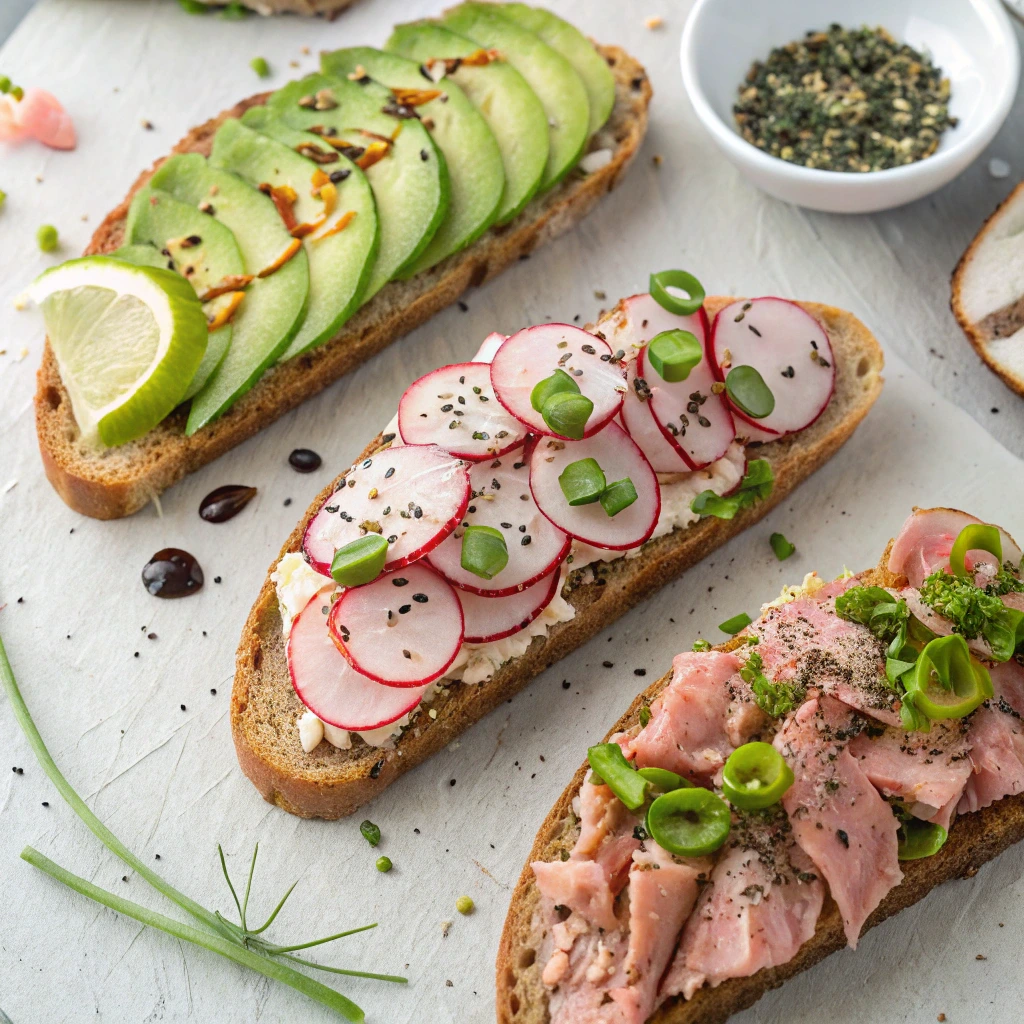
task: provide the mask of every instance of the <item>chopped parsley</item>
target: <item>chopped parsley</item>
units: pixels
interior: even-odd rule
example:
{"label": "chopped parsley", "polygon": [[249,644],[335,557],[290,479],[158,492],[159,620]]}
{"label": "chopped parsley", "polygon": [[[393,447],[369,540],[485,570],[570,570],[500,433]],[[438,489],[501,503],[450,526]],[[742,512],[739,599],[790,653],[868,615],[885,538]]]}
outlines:
{"label": "chopped parsley", "polygon": [[782,561],[787,559],[794,554],[796,550],[795,545],[791,542],[781,533],[775,532],[770,535],[769,542],[773,552],[778,560]]}
{"label": "chopped parsley", "polygon": [[744,666],[740,671],[740,676],[750,685],[756,705],[769,716],[775,718],[782,717],[797,708],[803,701],[805,694],[804,687],[792,682],[772,682],[763,673],[763,660],[759,652],[751,651]]}

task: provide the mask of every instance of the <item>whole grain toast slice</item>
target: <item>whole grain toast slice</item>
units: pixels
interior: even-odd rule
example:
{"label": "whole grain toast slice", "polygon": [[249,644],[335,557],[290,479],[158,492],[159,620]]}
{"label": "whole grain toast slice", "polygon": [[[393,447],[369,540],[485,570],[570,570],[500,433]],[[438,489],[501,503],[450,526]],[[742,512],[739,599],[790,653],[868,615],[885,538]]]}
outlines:
{"label": "whole grain toast slice", "polygon": [[[499,947],[496,966],[496,1004],[498,1024],[548,1024],[548,991],[540,979],[544,965],[537,954],[533,920],[541,899],[530,864],[537,860],[553,860],[572,849],[580,830],[570,807],[590,767],[584,762],[544,820],[512,896]],[[864,925],[864,932],[925,897],[933,888],[954,878],[971,877],[981,865],[1024,837],[1024,793],[1003,799],[980,811],[956,817],[944,846],[931,858],[901,862],[904,880],[889,892]],[[847,945],[841,913],[831,896],[827,896],[814,934],[788,963],[761,970],[748,977],[727,980],[715,988],[700,988],[689,1001],[677,996],[663,1003],[647,1024],[723,1024],[730,1016],[754,1004],[763,994]],[[671,671],[640,693],[605,738],[638,724],[640,709],[648,704],[671,682]],[[861,575],[864,585],[906,586],[907,580],[886,570],[891,540],[877,567]],[[734,638],[714,649],[730,652],[744,642]]]}
{"label": "whole grain toast slice", "polygon": [[[351,750],[337,749],[324,740],[309,754],[299,745],[295,721],[305,711],[290,683],[277,598],[269,573],[244,627],[237,655],[231,706],[232,731],[240,766],[265,799],[300,817],[337,818],[351,813],[525,686],[536,675],[592,637],[625,612],[763,516],[840,449],[869,410],[881,390],[883,355],[874,337],[856,317],[837,308],[813,303],[800,304],[828,330],[836,363],[836,391],[822,416],[804,432],[759,447],[755,456],[770,461],[776,482],[770,498],[728,520],[709,518],[648,543],[639,557],[613,561],[594,583],[575,587],[567,597],[577,611],[573,620],[555,625],[545,637],[535,637],[524,655],[505,664],[484,684],[451,686],[430,704],[438,716],[420,715],[389,749],[375,748],[354,737]],[[333,482],[316,497],[280,552],[299,551],[305,526],[337,484]],[[711,317],[733,298],[711,297],[704,303]],[[383,445],[380,435],[359,458],[369,456]]]}
{"label": "whole grain toast slice", "polygon": [[[38,375],[35,403],[37,433],[46,476],[62,499],[74,510],[99,519],[119,518],[136,512],[174,483],[235,447],[455,301],[470,287],[482,284],[547,241],[571,229],[618,183],[643,141],[652,91],[644,67],[617,46],[598,46],[616,78],[616,100],[608,122],[589,142],[589,151],[610,150],[610,162],[589,175],[577,169],[558,186],[531,201],[520,215],[506,225],[491,228],[475,243],[408,281],[392,281],[360,309],[330,341],[271,369],[220,418],[187,438],[184,431],[188,410],[177,409],[144,437],[116,448],[97,450],[83,444],[53,352],[47,341]],[[108,214],[93,236],[86,254],[110,252],[122,244],[128,208],[136,191],[147,183],[163,159],[141,174],[122,203]],[[248,108],[266,102],[267,92],[243,101],[190,132],[172,151],[209,154],[217,128],[228,118],[241,116]]]}

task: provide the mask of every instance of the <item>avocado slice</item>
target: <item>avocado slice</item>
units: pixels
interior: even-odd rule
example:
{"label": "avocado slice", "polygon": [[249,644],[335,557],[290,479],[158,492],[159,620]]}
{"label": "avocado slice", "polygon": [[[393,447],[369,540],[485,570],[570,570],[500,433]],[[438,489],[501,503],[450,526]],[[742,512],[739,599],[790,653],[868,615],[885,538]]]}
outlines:
{"label": "avocado slice", "polygon": [[[309,298],[306,318],[279,361],[284,361],[333,337],[359,304],[370,274],[377,243],[377,216],[370,187],[358,168],[346,167],[348,177],[330,188],[338,192],[336,205],[329,211],[320,197],[314,195],[314,180],[341,168],[342,156],[320,142],[333,163],[321,166],[286,145],[233,118],[224,122],[215,136],[210,159],[211,165],[236,173],[257,189],[263,185],[291,187],[297,195],[292,211],[299,225],[323,223],[317,230],[302,237],[309,264]],[[332,228],[340,225],[342,216],[347,218],[342,229],[331,235]]]}
{"label": "avocado slice", "polygon": [[501,12],[524,28],[532,32],[568,60],[582,80],[587,92],[590,105],[589,135],[592,135],[604,125],[610,116],[615,100],[615,79],[606,61],[587,38],[573,25],[546,9],[533,7],[521,2],[505,2],[500,5]]}
{"label": "avocado slice", "polygon": [[[301,245],[295,255],[267,277],[253,279],[233,320],[232,342],[225,357],[202,389],[193,398],[185,433],[190,435],[219,416],[254,384],[273,361],[284,351],[301,326],[305,314],[309,289],[308,259]],[[172,156],[153,174],[150,184],[195,207],[208,204],[209,215],[233,233],[242,255],[246,273],[257,274],[273,265],[293,243],[272,201],[232,173],[211,167],[201,155],[192,153]]]}
{"label": "avocado slice", "polygon": [[[285,86],[267,98],[268,109],[294,128],[333,132],[333,141],[351,143],[350,155],[381,140],[391,140],[385,157],[365,167],[361,162],[373,151],[351,156],[365,171],[376,202],[380,234],[379,252],[362,300],[367,302],[385,283],[413,264],[429,243],[449,208],[449,182],[444,158],[421,123],[414,118],[402,120],[384,111],[394,103],[390,91],[368,80],[362,85],[348,79],[314,74]],[[319,101],[323,110],[308,105]]]}
{"label": "avocado slice", "polygon": [[418,91],[428,96],[440,92],[437,98],[405,107],[418,116],[443,154],[448,169],[451,192],[449,212],[424,251],[402,276],[410,276],[433,265],[476,240],[495,221],[504,188],[504,170],[498,143],[484,119],[458,85],[451,81],[436,83],[422,72],[416,61],[369,47],[354,47],[321,54],[321,68],[325,73],[343,77],[363,71],[386,88]]}
{"label": "avocado slice", "polygon": [[558,183],[577,164],[587,140],[590,120],[589,102],[584,84],[572,66],[563,56],[532,33],[500,13],[500,7],[487,3],[465,2],[444,13],[442,23],[474,40],[482,47],[496,50],[521,73],[542,103],[548,120],[550,149],[541,188],[546,189]]}

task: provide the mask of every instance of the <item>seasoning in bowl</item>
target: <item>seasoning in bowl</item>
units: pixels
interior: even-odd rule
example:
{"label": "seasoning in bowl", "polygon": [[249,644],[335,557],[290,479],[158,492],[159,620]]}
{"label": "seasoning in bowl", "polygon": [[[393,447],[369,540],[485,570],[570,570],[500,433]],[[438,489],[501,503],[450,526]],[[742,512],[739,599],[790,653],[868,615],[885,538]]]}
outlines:
{"label": "seasoning in bowl", "polygon": [[941,134],[958,123],[949,113],[950,82],[926,55],[894,39],[883,27],[848,29],[834,23],[824,32],[808,32],[804,39],[773,49],[765,61],[756,61],[748,72],[733,110],[742,138],[771,155],[806,167],[845,172],[869,172],[906,165],[928,157],[937,149]]}

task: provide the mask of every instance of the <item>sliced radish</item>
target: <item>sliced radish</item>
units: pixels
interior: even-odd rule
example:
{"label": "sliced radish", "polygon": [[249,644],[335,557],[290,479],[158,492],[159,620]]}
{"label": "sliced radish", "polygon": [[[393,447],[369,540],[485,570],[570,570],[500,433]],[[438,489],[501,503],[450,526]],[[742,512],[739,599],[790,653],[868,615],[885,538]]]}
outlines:
{"label": "sliced radish", "polygon": [[757,443],[762,444],[777,440],[782,435],[766,431],[748,421],[742,420],[736,417],[735,422],[737,434],[737,438],[742,439],[746,444]]}
{"label": "sliced radish", "polygon": [[693,468],[664,436],[655,419],[648,398],[640,398],[634,384],[636,376],[636,361],[632,360],[627,366],[627,393],[622,407],[621,420],[626,430],[647,458],[656,473],[689,473]]}
{"label": "sliced radish", "polygon": [[499,332],[492,332],[485,339],[480,348],[471,361],[475,362],[489,364],[492,362],[494,356],[507,337]]}
{"label": "sliced radish", "polygon": [[457,587],[487,597],[501,597],[520,592],[553,571],[568,554],[571,539],[540,513],[530,491],[528,460],[522,448],[498,460],[474,464],[470,471],[473,495],[466,510],[462,525],[485,525],[500,530],[505,539],[509,557],[507,565],[489,581],[461,568],[462,530],[458,529],[428,554],[427,560]]}
{"label": "sliced radish", "polygon": [[351,667],[333,642],[328,626],[332,589],[328,587],[314,595],[292,623],[287,646],[287,660],[292,685],[303,704],[323,721],[338,728],[354,731],[367,731],[391,724],[416,707],[428,687],[402,688],[384,686],[364,676]]}
{"label": "sliced radish", "polygon": [[500,346],[491,363],[491,380],[497,398],[509,412],[536,433],[557,436],[531,404],[531,394],[535,386],[559,369],[573,377],[581,392],[593,402],[594,408],[585,427],[584,436],[592,436],[619,413],[625,391],[624,369],[620,362],[612,360],[613,352],[607,342],[574,326],[556,323],[527,328],[512,335]]}
{"label": "sliced radish", "polygon": [[434,445],[408,445],[388,448],[364,460],[352,469],[337,490],[329,496],[306,530],[303,540],[303,549],[314,569],[326,576],[330,576],[330,565],[337,550],[369,532],[381,532],[390,544],[385,570],[392,570],[413,562],[445,539],[460,522],[470,497],[469,471],[465,463]]}
{"label": "sliced radish", "polygon": [[434,571],[420,563],[407,566],[395,573],[387,574],[367,585],[346,590],[331,608],[329,626],[333,640],[349,663],[361,674],[389,687],[406,688],[421,687],[442,676],[455,659],[463,641],[463,612],[454,588]]}
{"label": "sliced radish", "polygon": [[557,567],[550,574],[522,591],[500,598],[482,596],[463,590],[457,591],[464,615],[465,643],[485,643],[505,638],[525,629],[551,602],[557,593],[560,573]]}
{"label": "sliced radish", "polygon": [[[623,429],[611,422],[596,436],[578,441],[556,441],[540,437],[533,443],[530,455],[530,485],[535,500],[542,513],[563,531],[590,545],[616,550],[636,548],[650,537],[656,526],[661,506],[660,489],[654,472],[641,450]],[[596,460],[609,484],[627,477],[632,480],[638,499],[613,517],[608,516],[600,502],[570,507],[558,478],[568,464],[587,458]]]}
{"label": "sliced radish", "polygon": [[476,462],[497,457],[521,445],[525,439],[527,429],[495,399],[490,379],[490,367],[482,361],[450,365],[429,373],[412,384],[404,393],[399,405],[399,430],[406,444],[436,444],[460,458]]}
{"label": "sliced radish", "polygon": [[833,394],[835,379],[834,359],[827,333],[818,321],[795,303],[781,298],[764,297],[734,302],[718,312],[713,325],[710,349],[718,378],[724,381],[731,368],[745,365],[755,367],[776,399],[774,409],[767,417],[754,419],[733,406],[737,417],[752,423],[767,433],[794,433],[807,427],[821,415]]}

